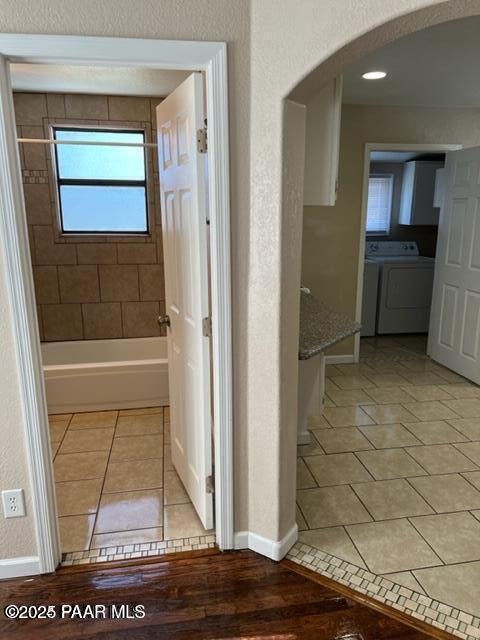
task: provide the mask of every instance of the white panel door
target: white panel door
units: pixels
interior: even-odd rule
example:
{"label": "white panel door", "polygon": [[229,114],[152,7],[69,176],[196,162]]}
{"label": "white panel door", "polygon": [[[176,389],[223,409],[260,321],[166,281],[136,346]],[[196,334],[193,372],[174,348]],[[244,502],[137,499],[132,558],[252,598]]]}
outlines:
{"label": "white panel door", "polygon": [[207,227],[207,208],[205,154],[197,151],[197,130],[204,128],[203,80],[200,73],[193,73],[171,94],[156,109],[166,296],[166,311],[170,321],[168,333],[169,383],[171,421],[171,441],[172,461],[205,528],[213,528],[213,494],[207,491],[207,478],[212,472],[212,431],[211,427],[209,338],[203,335],[202,319],[209,317]]}
{"label": "white panel door", "polygon": [[429,334],[429,355],[435,360],[480,385],[480,204],[480,146],[448,153],[445,170],[446,180],[444,202],[440,213],[439,230]]}

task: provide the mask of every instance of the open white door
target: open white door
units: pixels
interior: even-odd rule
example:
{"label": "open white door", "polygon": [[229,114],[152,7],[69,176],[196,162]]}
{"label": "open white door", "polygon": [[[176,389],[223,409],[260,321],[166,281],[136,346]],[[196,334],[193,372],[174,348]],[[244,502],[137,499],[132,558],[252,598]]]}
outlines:
{"label": "open white door", "polygon": [[476,147],[447,153],[445,195],[440,215],[428,348],[429,354],[433,359],[480,385],[480,157],[480,147]]}
{"label": "open white door", "polygon": [[197,131],[204,129],[203,79],[201,73],[193,73],[158,106],[156,110],[166,293],[166,308],[169,319],[168,343],[172,462],[180,477],[205,528],[213,528],[213,497],[209,488],[212,471],[212,433],[210,401],[210,371],[209,338],[204,336],[204,319],[209,317],[207,226],[207,204],[205,154],[197,149]]}

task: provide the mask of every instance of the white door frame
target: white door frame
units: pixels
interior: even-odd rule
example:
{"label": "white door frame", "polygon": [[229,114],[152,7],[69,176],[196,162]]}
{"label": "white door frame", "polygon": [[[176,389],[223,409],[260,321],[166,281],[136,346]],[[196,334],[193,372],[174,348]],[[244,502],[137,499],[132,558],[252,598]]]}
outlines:
{"label": "white door frame", "polygon": [[[361,222],[359,238],[359,257],[357,277],[357,289],[356,302],[355,321],[361,323],[362,313],[363,285],[363,277],[365,254],[366,226],[368,195],[368,185],[370,161],[370,154],[374,151],[413,151],[419,153],[444,153],[461,149],[463,145],[455,144],[419,144],[397,143],[365,143],[362,189]],[[353,362],[358,362],[360,354],[360,332],[354,335],[354,355]]]}
{"label": "white door frame", "polygon": [[47,408],[43,377],[33,281],[27,230],[22,180],[16,137],[16,129],[8,62],[114,66],[140,68],[199,70],[205,72],[208,113],[208,146],[212,328],[215,491],[215,523],[217,543],[221,549],[233,548],[232,358],[231,339],[230,220],[228,124],[227,59],[226,44],[221,42],[198,42],[99,37],[88,37],[20,34],[0,34],[0,234],[4,245],[7,286],[13,318],[15,346],[19,364],[20,390],[26,436],[27,453],[30,472],[39,557],[39,569],[41,573],[54,571],[61,559],[53,473],[50,451]]}

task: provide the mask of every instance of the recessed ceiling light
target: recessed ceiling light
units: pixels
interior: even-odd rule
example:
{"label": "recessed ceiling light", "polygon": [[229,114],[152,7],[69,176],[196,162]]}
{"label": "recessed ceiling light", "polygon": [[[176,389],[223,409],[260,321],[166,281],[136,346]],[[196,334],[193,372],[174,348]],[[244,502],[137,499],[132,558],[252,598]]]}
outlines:
{"label": "recessed ceiling light", "polygon": [[362,75],[363,78],[369,80],[373,80],[382,79],[386,77],[387,73],[383,71],[377,70],[373,70],[375,71],[370,71],[363,74]]}

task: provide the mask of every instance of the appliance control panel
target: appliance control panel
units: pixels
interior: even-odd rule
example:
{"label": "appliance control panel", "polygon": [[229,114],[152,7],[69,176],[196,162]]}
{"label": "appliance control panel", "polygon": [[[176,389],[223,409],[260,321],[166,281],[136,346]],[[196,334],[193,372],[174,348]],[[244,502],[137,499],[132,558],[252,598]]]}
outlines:
{"label": "appliance control panel", "polygon": [[366,257],[383,256],[418,256],[419,252],[417,244],[415,241],[367,241],[365,255]]}

